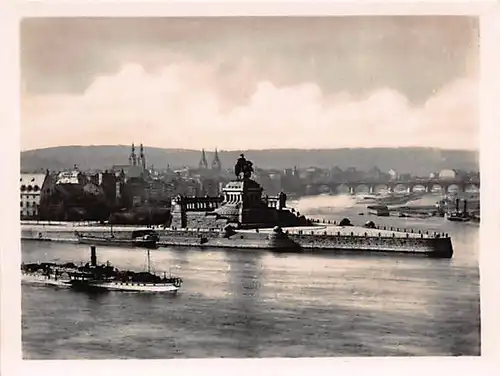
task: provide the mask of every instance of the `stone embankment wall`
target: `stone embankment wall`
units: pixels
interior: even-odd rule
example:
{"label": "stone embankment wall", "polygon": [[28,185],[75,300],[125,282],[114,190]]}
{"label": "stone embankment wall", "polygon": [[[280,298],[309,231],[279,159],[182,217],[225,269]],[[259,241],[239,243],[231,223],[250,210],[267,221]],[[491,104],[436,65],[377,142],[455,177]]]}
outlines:
{"label": "stone embankment wall", "polygon": [[41,228],[32,227],[26,228],[23,226],[21,230],[21,240],[37,240],[42,241],[47,240],[56,241],[60,241],[77,242],[77,238],[74,233],[74,230],[67,229],[63,228],[59,229],[49,228],[51,229],[40,227]]}
{"label": "stone embankment wall", "polygon": [[[363,229],[357,228],[358,232],[343,233],[328,233],[317,231],[313,234],[302,231],[286,233],[289,239],[299,244],[306,251],[347,251],[380,252],[422,254],[438,257],[452,257],[453,252],[451,240],[448,236],[434,236],[412,233],[395,233],[389,234],[383,231],[377,234],[376,229],[366,233],[360,233]],[[210,229],[157,229],[160,235],[160,246],[187,246],[196,247],[200,246],[213,247],[263,249],[273,248],[269,240],[269,233],[253,231],[238,232],[228,238],[223,238],[220,228]],[[110,236],[110,227],[72,226],[42,226],[31,225],[22,227],[22,239],[62,241],[77,242],[75,230],[86,234]],[[113,234],[118,238],[130,238],[133,227],[113,228]]]}
{"label": "stone embankment wall", "polygon": [[25,240],[56,241],[60,241],[77,242],[76,232],[87,235],[98,236],[111,236],[111,228],[113,235],[117,238],[131,238],[132,231],[138,227],[136,226],[104,226],[93,223],[81,223],[77,222],[71,223],[66,223],[63,222],[59,223],[44,224],[40,223],[29,223],[21,224],[21,239]]}
{"label": "stone embankment wall", "polygon": [[380,251],[393,252],[416,253],[423,253],[427,254],[436,253],[441,253],[440,257],[451,257],[453,253],[452,246],[450,238],[437,238],[395,237],[354,236],[344,235],[339,236],[333,235],[305,235],[289,234],[290,238],[301,245],[305,249],[340,250]]}
{"label": "stone embankment wall", "polygon": [[216,229],[204,230],[206,229],[194,230],[171,230],[169,229],[161,232],[160,239],[160,246],[188,246],[193,247],[200,246],[222,248],[253,249],[269,249],[273,248],[269,241],[269,234],[257,232],[237,232],[228,238],[224,237],[224,233]]}
{"label": "stone embankment wall", "polygon": [[[379,237],[320,235],[302,235],[288,234],[289,239],[297,243],[306,251],[349,251],[403,253],[419,254],[438,257],[452,257],[453,252],[450,238],[427,238]],[[160,243],[165,246],[201,246],[201,238],[205,237],[207,241],[203,246],[210,247],[257,248],[275,248],[269,244],[268,234],[262,233],[238,233],[227,239],[221,238],[219,232],[169,232],[161,236]]]}
{"label": "stone embankment wall", "polygon": [[[306,251],[345,251],[378,252],[419,254],[437,257],[451,258],[453,254],[451,239],[447,237],[406,237],[404,233],[394,237],[390,236],[379,236],[349,235],[317,234],[290,234],[284,234],[294,242],[299,244]],[[195,246],[243,248],[274,248],[269,241],[270,233],[260,232],[239,232],[227,239],[223,238],[218,230],[176,230],[167,230],[160,236],[160,243],[164,246]],[[205,238],[206,243],[201,243],[201,238]]]}

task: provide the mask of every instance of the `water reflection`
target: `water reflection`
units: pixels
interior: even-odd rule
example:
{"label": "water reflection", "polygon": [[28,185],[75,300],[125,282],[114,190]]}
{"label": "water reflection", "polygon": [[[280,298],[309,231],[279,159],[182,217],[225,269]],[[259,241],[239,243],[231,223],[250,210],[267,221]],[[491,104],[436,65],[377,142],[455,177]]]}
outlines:
{"label": "water reflection", "polygon": [[[441,218],[421,219],[375,218],[376,224],[396,227],[414,227],[451,234],[455,252],[452,260],[435,260],[411,257],[384,257],[363,255],[289,254],[216,249],[162,248],[151,252],[153,270],[171,272],[183,277],[184,285],[177,296],[112,293],[96,296],[44,288],[23,286],[23,350],[32,358],[166,358],[302,356],[479,355],[480,350],[478,243],[479,234],[478,227],[452,223]],[[22,257],[24,261],[89,261],[89,247],[81,245],[53,243],[22,242]],[[110,261],[119,268],[142,269],[146,263],[146,251],[137,249],[99,247],[98,255],[100,262]],[[327,209],[327,220],[346,216],[356,223],[364,223],[368,217],[358,217],[359,206]],[[51,337],[50,345],[47,340],[48,332]],[[314,205],[310,200],[305,207]]]}
{"label": "water reflection", "polygon": [[[165,252],[163,253],[170,256],[170,262],[173,268],[174,267],[183,268],[189,264],[189,258],[185,248],[169,248],[169,252]],[[164,250],[161,247],[160,250]]]}
{"label": "water reflection", "polygon": [[231,291],[232,295],[258,299],[258,296],[261,283],[260,279],[263,272],[261,260],[262,256],[262,252],[247,251],[243,252],[225,251],[225,260],[229,266],[229,271]]}
{"label": "water reflection", "polygon": [[236,342],[236,348],[244,352],[250,357],[258,356],[259,336],[259,312],[261,309],[259,301],[259,293],[261,285],[261,277],[262,273],[261,256],[262,252],[245,251],[243,252],[233,252],[229,251],[224,253],[229,267],[229,284],[227,293],[230,297],[231,305],[230,313],[225,315],[227,319],[224,326],[228,332],[230,332],[245,340]]}

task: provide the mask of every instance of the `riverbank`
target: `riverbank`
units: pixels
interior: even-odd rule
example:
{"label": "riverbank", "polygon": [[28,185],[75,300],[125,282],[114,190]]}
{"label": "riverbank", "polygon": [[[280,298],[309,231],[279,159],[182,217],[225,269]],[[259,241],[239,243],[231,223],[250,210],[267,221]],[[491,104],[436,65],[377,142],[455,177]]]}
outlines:
{"label": "riverbank", "polygon": [[[156,228],[160,238],[157,246],[161,247],[178,246],[208,248],[261,249],[286,252],[298,249],[302,252],[345,252],[411,254],[423,255],[431,257],[448,258],[452,257],[453,251],[451,240],[447,234],[428,233],[422,231],[381,226],[373,228],[354,226],[343,226],[327,224],[315,225],[317,226],[284,228],[282,237],[277,241],[274,236],[275,229],[245,230],[237,230],[230,234],[218,229],[186,229]],[[111,232],[116,239],[130,239],[134,226],[104,226],[88,225],[84,226],[62,225],[39,225],[22,224],[21,240],[67,242],[78,243],[78,238],[75,231],[83,235],[110,237]]]}

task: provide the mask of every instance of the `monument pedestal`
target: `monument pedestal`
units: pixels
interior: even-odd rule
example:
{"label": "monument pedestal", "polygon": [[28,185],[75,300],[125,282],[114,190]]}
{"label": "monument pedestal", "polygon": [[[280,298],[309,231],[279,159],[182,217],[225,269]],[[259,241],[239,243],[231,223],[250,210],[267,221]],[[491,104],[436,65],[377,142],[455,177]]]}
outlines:
{"label": "monument pedestal", "polygon": [[263,189],[257,182],[250,178],[252,171],[251,162],[244,159],[243,154],[235,167],[237,179],[228,183],[222,190],[222,197],[196,197],[192,198],[178,197],[172,200],[172,226],[182,228],[222,228],[229,223],[238,228],[259,228],[279,226],[297,226],[306,221],[286,209],[286,196],[283,192],[277,197],[262,197]]}

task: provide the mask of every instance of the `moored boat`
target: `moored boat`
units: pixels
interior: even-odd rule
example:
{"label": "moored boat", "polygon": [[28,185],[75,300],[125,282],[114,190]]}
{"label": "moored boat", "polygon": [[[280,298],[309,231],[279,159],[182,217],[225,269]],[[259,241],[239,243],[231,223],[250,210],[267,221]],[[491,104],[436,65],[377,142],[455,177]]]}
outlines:
{"label": "moored boat", "polygon": [[445,213],[445,218],[450,221],[461,222],[467,222],[471,220],[471,217],[467,211],[467,200],[464,200],[464,206],[463,211],[459,211],[459,204],[460,200],[458,197],[456,200],[456,207],[454,211],[452,211]]}
{"label": "moored boat", "polygon": [[130,246],[135,247],[150,248],[152,249],[157,248],[157,244],[159,240],[159,235],[155,230],[147,228],[142,229],[133,230],[129,238],[116,237],[112,231],[109,236],[88,234],[85,234],[75,231],[75,236],[76,234],[79,243],[92,245],[115,246]]}
{"label": "moored boat", "polygon": [[450,221],[461,222],[467,222],[471,220],[471,217],[466,214],[468,213],[456,212],[450,212],[452,213],[447,213],[445,214],[445,218]]}
{"label": "moored boat", "polygon": [[390,214],[388,207],[385,205],[371,205],[367,207],[369,215],[370,214],[380,216],[389,216]]}

